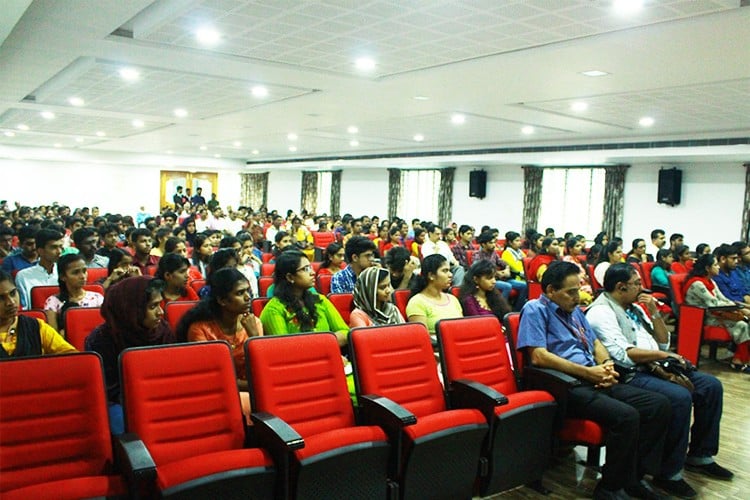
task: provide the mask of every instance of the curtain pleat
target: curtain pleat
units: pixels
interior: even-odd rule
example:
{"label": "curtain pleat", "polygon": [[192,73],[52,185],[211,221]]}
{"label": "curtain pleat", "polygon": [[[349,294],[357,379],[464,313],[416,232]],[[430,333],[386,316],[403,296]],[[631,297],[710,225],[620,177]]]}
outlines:
{"label": "curtain pleat", "polygon": [[746,170],[745,183],[745,189],[744,206],[742,218],[742,227],[740,239],[742,241],[750,241],[750,163],[745,163],[744,166]]}
{"label": "curtain pleat", "polygon": [[269,172],[264,173],[247,173],[241,174],[241,202],[243,206],[251,207],[255,211],[267,209],[267,197]]}
{"label": "curtain pleat", "polygon": [[610,238],[621,235],[623,226],[624,198],[625,179],[628,165],[616,165],[618,166],[605,167],[604,198],[602,224],[602,229]]}
{"label": "curtain pleat", "polygon": [[301,179],[301,187],[300,210],[305,210],[309,213],[314,214],[317,212],[318,177],[318,172],[310,171],[303,171]]}
{"label": "curtain pleat", "polygon": [[524,202],[522,222],[522,227],[524,231],[531,228],[537,229],[538,220],[541,208],[542,188],[544,169],[540,167],[528,166],[523,166],[524,178]]}
{"label": "curtain pleat", "polygon": [[332,172],[331,177],[330,211],[332,216],[340,216],[341,185],[342,171],[338,170]]}
{"label": "curtain pleat", "polygon": [[397,216],[398,209],[401,192],[401,171],[398,169],[390,168],[388,171],[388,218],[392,220]]}
{"label": "curtain pleat", "polygon": [[448,226],[452,218],[453,194],[453,188],[455,172],[455,167],[451,167],[447,168],[441,169],[439,193],[438,206],[438,224],[443,228]]}

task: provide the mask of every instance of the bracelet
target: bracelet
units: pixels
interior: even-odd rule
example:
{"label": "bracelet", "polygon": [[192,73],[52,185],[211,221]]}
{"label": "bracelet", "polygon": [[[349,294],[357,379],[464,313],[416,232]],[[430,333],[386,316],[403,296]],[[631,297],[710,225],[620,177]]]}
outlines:
{"label": "bracelet", "polygon": [[652,316],[653,319],[663,319],[663,316],[661,312],[657,310]]}

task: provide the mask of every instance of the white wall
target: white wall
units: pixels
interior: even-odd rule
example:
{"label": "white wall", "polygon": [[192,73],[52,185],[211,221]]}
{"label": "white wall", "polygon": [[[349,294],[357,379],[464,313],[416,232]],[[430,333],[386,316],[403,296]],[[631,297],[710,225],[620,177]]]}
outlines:
{"label": "white wall", "polygon": [[342,213],[350,213],[356,217],[363,215],[373,216],[377,215],[382,219],[388,217],[388,174],[387,169],[358,169],[354,168],[342,171],[340,205]]}
{"label": "white wall", "polygon": [[[287,209],[291,209],[296,212],[300,212],[301,180],[301,170],[285,170],[281,169],[275,170],[271,167],[269,176],[268,185],[267,207],[269,211],[275,209],[281,214],[285,215]],[[260,208],[258,207],[251,207],[254,209]]]}
{"label": "white wall", "polygon": [[459,224],[469,224],[478,230],[484,225],[498,228],[502,234],[510,230],[520,231],[522,219],[523,195],[523,172],[520,166],[497,165],[499,166],[484,167],[487,172],[486,197],[482,199],[469,197],[469,176],[474,167],[467,166],[457,167],[454,180],[453,197],[453,215],[452,220]]}

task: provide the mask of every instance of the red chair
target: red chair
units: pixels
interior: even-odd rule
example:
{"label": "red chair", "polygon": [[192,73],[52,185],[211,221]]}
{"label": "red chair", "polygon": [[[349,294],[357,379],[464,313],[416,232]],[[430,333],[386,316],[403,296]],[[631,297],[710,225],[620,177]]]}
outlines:
{"label": "red chair", "polygon": [[269,252],[263,252],[261,258],[263,264],[269,263],[270,261],[274,259],[274,254]]}
{"label": "red chair", "polygon": [[314,261],[323,261],[323,254],[328,245],[332,243],[336,242],[336,235],[331,231],[326,232],[312,231],[314,250]]}
{"label": "red chair", "polygon": [[399,484],[400,499],[447,498],[470,498],[480,464],[480,453],[489,429],[485,417],[479,409],[449,409],[437,372],[431,339],[424,325],[417,323],[404,323],[396,325],[355,328],[350,331],[349,340],[358,399],[365,395],[387,398],[411,412],[417,419],[416,423],[404,427],[396,424],[393,419],[378,419],[373,415],[369,421],[384,424],[392,445],[400,445],[400,461],[391,478]]}
{"label": "red chair", "polygon": [[393,291],[393,299],[394,305],[398,308],[402,315],[405,320],[409,320],[406,313],[406,307],[408,303],[409,299],[411,295],[411,291],[407,289],[401,289]]}
{"label": "red chair", "polygon": [[86,284],[97,284],[108,277],[108,268],[87,268],[87,275]]}
{"label": "red chair", "polygon": [[587,265],[586,269],[587,269],[591,285],[595,293],[597,293],[603,290],[603,285],[598,282],[594,273],[595,269],[595,265]]}
{"label": "red chair", "polygon": [[[560,414],[565,415],[567,391],[577,383],[576,379],[565,374],[551,370],[539,370],[525,366],[526,362],[524,353],[516,349],[520,319],[520,314],[515,312],[506,314],[504,320],[506,335],[514,353],[516,351],[516,377],[526,389],[537,389],[546,390],[553,395],[560,408]],[[568,418],[563,418],[561,425],[556,432],[557,438],[563,442],[586,446],[588,450],[586,464],[593,467],[599,467],[601,448],[604,444],[604,430],[596,422],[584,419]]]}
{"label": "red chair", "polygon": [[173,301],[166,304],[164,312],[165,318],[171,328],[172,332],[176,332],[180,320],[186,312],[195,307],[200,301]]}
{"label": "red chair", "polygon": [[40,309],[31,309],[27,310],[19,310],[17,314],[39,319],[46,322],[47,321],[45,312]]}
{"label": "red chair", "polygon": [[7,500],[42,498],[71,499],[101,497],[114,497],[126,494],[125,481],[113,471],[114,460],[101,358],[95,352],[51,356],[12,358],[0,362],[0,400],[2,404],[2,417],[0,421],[0,497]]}
{"label": "red chair", "polygon": [[322,262],[312,262],[311,265],[313,272],[317,274],[318,270],[321,268],[322,264]]}
{"label": "red chair", "polygon": [[153,276],[155,275],[157,270],[158,270],[158,266],[152,265],[150,266],[146,266],[145,268],[145,272],[144,274],[149,276]]}
{"label": "red chair", "polygon": [[557,407],[552,395],[545,391],[519,391],[514,375],[500,322],[493,316],[476,316],[438,321],[436,330],[443,374],[450,395],[458,396],[458,392],[453,390],[455,384],[478,383],[491,388],[505,396],[506,403],[489,408],[490,412],[486,413],[492,438],[485,445],[484,456],[488,464],[486,471],[481,476],[477,493],[482,497],[495,494],[525,484],[535,484],[540,487],[543,472],[549,464],[552,433]]}
{"label": "red chair", "polygon": [[65,324],[66,322],[65,334],[66,340],[78,350],[81,351],[85,350],[84,344],[86,338],[97,326],[101,325],[104,321],[99,307],[73,307],[68,309],[65,315]]}
{"label": "red chair", "polygon": [[119,358],[123,406],[128,441],[143,444],[155,463],[156,480],[139,482],[139,491],[146,491],[144,498],[178,496],[185,498],[272,498],[276,475],[271,457],[265,450],[244,447],[245,428],[236,381],[236,375],[229,344],[217,341],[128,349],[122,352]]}
{"label": "red chair", "polygon": [[252,299],[251,305],[253,314],[257,317],[260,317],[263,309],[270,299],[266,297],[260,297]]}
{"label": "red chair", "polygon": [[687,274],[672,274],[668,276],[674,304],[673,309],[677,314],[678,321],[677,328],[677,353],[692,362],[696,367],[699,365],[701,344],[709,343],[709,359],[715,359],[719,343],[727,343],[733,340],[728,330],[720,326],[704,325],[707,309],[697,306],[689,305],[684,303],[685,294],[683,288],[687,278]]}
{"label": "red chair", "polygon": [[522,258],[522,263],[527,282],[527,286],[528,300],[538,299],[543,293],[542,287],[540,282],[536,280],[536,276],[530,276],[528,271],[530,262],[534,258],[527,257]]}
{"label": "red chair", "polygon": [[263,276],[258,279],[259,297],[267,297],[268,290],[274,282],[275,278],[270,276]]}
{"label": "red chair", "polygon": [[195,279],[189,283],[189,287],[190,285],[196,293],[199,293],[202,288],[207,285],[207,281],[203,279]]}
{"label": "red chair", "polygon": [[326,295],[342,317],[345,323],[349,324],[350,316],[351,312],[354,308],[353,295],[352,293],[330,293]]}
{"label": "red chair", "polygon": [[[36,286],[31,288],[31,309],[43,309],[47,298],[58,293],[59,293],[59,286],[53,285],[46,285],[42,286]],[[86,284],[83,288],[88,291],[96,292],[104,295],[104,291],[101,285],[95,284]]]}
{"label": "red chair", "polygon": [[273,276],[275,268],[275,264],[268,263],[264,263],[261,267],[261,271],[260,276]]}
{"label": "red chair", "polygon": [[451,286],[449,290],[451,294],[455,296],[456,298],[460,298],[460,293],[461,287],[459,286]]}
{"label": "red chair", "polygon": [[327,295],[330,293],[332,274],[318,274],[316,277],[316,288],[319,293],[323,295]]}
{"label": "red chair", "polygon": [[259,441],[269,449],[278,464],[287,464],[283,471],[285,491],[280,498],[337,499],[381,499],[386,496],[388,463],[390,448],[384,431],[379,427],[357,425],[351,399],[349,394],[339,347],[335,336],[329,333],[310,333],[297,335],[257,337],[245,343],[247,375],[254,412],[278,417],[289,424],[304,440],[304,446],[297,449],[289,449],[259,432]]}
{"label": "red chair", "polygon": [[652,282],[651,275],[655,262],[642,262],[640,265],[640,272],[642,283],[645,288],[654,290],[653,297],[659,300],[670,302],[671,300],[670,293],[665,293],[669,290],[663,290],[659,287],[655,290]]}

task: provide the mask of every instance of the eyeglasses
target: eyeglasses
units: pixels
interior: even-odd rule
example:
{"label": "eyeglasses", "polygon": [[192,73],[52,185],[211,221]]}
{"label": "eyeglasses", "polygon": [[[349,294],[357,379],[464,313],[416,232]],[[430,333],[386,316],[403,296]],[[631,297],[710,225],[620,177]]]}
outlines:
{"label": "eyeglasses", "polygon": [[307,265],[297,269],[296,272],[305,271],[303,272],[309,273],[313,270],[312,269],[311,265]]}

